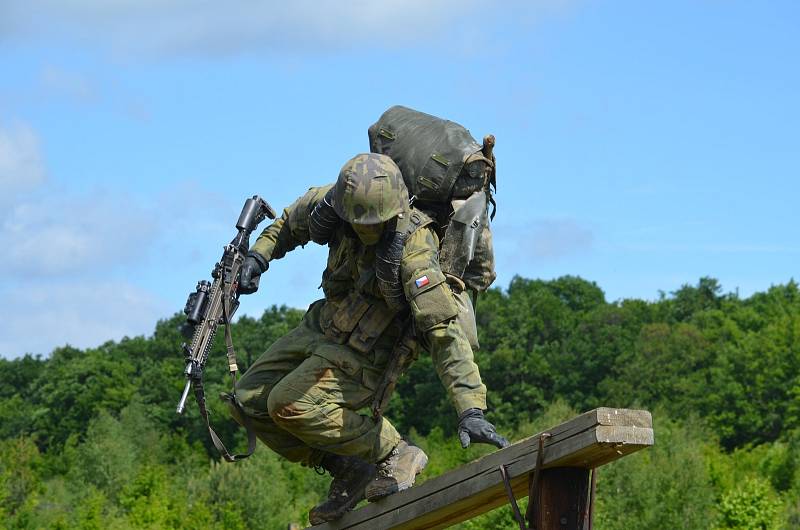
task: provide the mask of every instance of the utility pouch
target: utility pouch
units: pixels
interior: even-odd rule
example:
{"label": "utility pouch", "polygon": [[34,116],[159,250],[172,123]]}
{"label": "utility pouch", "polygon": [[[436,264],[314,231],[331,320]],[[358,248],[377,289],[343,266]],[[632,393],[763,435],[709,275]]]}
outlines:
{"label": "utility pouch", "polygon": [[372,350],[376,342],[391,323],[397,314],[395,310],[390,309],[384,302],[378,302],[371,305],[359,320],[355,329],[352,333],[347,344],[354,349],[362,353],[367,353]]}
{"label": "utility pouch", "polygon": [[335,312],[330,320],[329,325],[324,326],[323,330],[326,337],[339,344],[343,344],[347,342],[352,332],[360,320],[370,307],[370,304],[360,293],[353,291],[349,295],[336,305]]}

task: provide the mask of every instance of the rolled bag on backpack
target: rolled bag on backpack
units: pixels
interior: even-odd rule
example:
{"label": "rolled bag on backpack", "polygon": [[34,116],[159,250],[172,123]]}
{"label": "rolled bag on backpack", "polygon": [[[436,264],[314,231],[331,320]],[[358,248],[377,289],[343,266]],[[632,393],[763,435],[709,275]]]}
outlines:
{"label": "rolled bag on backpack", "polygon": [[410,193],[418,201],[431,204],[444,204],[451,200],[454,186],[468,157],[481,151],[482,147],[477,143],[468,130],[459,124],[401,106],[392,106],[368,130],[371,151],[390,156],[400,169]]}

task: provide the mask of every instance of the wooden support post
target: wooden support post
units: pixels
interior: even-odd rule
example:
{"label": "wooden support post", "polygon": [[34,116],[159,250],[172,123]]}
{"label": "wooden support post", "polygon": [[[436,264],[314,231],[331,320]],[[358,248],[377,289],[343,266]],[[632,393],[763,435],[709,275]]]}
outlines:
{"label": "wooden support post", "polygon": [[560,467],[542,470],[539,488],[535,499],[528,500],[534,503],[533,517],[531,523],[532,528],[539,530],[583,530],[586,521],[589,484],[589,470],[583,468],[567,467]]}
{"label": "wooden support post", "polygon": [[313,527],[317,530],[373,530],[377,529],[426,530],[446,528],[509,502],[500,470],[501,464],[510,478],[510,486],[518,499],[529,494],[529,475],[536,469],[538,460],[542,462],[537,499],[539,509],[534,518],[535,530],[583,530],[582,524],[587,512],[586,502],[589,485],[589,470],[652,445],[654,441],[651,414],[642,410],[598,408],[547,430],[548,435],[543,443],[542,455],[539,459],[539,435],[527,438],[405,491],[395,494],[346,514],[340,520]]}

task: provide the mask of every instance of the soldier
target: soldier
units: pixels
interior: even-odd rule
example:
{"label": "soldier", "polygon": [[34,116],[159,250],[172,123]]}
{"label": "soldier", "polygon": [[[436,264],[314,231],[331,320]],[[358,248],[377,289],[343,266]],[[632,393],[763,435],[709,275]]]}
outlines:
{"label": "soldier", "polygon": [[459,436],[464,447],[473,442],[505,447],[508,443],[483,416],[487,396],[466,334],[458,320],[459,305],[438,264],[439,241],[429,217],[409,206],[408,193],[398,167],[387,155],[361,154],[346,162],[335,184],[311,189],[283,212],[282,216],[263,231],[245,260],[240,279],[240,293],[255,292],[258,277],[267,270],[270,262],[311,241],[328,244],[330,254],[321,280],[325,298],[312,304],[298,327],[276,341],[246,372],[236,386],[232,414],[239,423],[249,425],[267,446],[291,461],[328,471],[333,477],[328,498],[309,512],[312,525],[338,518],[365,497],[371,501],[412,486],[416,475],[426,467],[427,457],[421,449],[406,442],[386,418],[357,412],[371,403],[389,361],[408,329],[429,354],[459,416]]}

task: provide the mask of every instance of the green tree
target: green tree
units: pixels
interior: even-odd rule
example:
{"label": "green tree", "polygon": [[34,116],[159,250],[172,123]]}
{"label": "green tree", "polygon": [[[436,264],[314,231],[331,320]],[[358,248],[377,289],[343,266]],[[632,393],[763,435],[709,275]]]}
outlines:
{"label": "green tree", "polygon": [[0,443],[0,512],[3,516],[0,521],[5,521],[5,525],[9,528],[23,528],[27,526],[33,513],[40,501],[40,495],[42,491],[41,469],[42,465],[42,457],[37,447],[30,438],[21,437],[6,440]]}
{"label": "green tree", "polygon": [[662,529],[689,528],[709,528],[713,525],[715,497],[711,477],[704,458],[706,451],[716,451],[714,442],[695,421],[684,424],[669,419],[666,413],[656,411],[654,425],[656,436],[656,443],[654,447],[626,457],[599,469],[597,483],[596,526],[597,530],[610,530],[634,528]]}
{"label": "green tree", "polygon": [[32,421],[37,438],[43,448],[60,447],[72,433],[84,433],[89,422],[101,410],[119,411],[129,403],[136,389],[134,381],[134,365],[129,357],[115,354],[111,343],[100,348],[89,350],[82,354],[70,350],[68,355],[59,350],[54,352],[44,373],[34,383],[30,397],[37,406]]}
{"label": "green tree", "polygon": [[749,479],[733,490],[725,493],[722,497],[719,504],[719,529],[748,530],[771,530],[779,528],[780,524],[778,517],[781,506],[780,500],[776,499],[768,483],[762,479]]}

